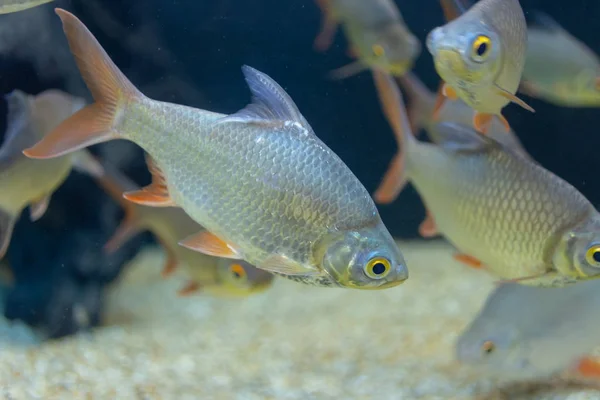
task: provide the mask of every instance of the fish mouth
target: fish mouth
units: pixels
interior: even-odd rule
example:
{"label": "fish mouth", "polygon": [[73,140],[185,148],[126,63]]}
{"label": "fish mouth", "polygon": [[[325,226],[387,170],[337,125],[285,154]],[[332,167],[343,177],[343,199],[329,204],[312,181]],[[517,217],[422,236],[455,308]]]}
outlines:
{"label": "fish mouth", "polygon": [[451,74],[457,77],[465,77],[469,72],[460,52],[449,49],[439,49],[434,59],[436,69],[445,81],[447,76]]}

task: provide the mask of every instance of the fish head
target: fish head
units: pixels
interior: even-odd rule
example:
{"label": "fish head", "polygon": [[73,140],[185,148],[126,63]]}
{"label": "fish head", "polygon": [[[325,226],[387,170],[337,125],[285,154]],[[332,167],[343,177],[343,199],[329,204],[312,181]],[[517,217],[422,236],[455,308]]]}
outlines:
{"label": "fish head", "polygon": [[362,58],[366,63],[391,74],[400,76],[412,68],[415,60],[420,54],[422,49],[420,41],[409,31],[402,24],[390,24],[380,30],[364,33],[363,39],[368,45]]}
{"label": "fish head", "polygon": [[558,244],[555,248],[552,261],[554,266],[559,273],[571,277],[582,280],[600,278],[600,214],[596,213],[593,217],[587,219],[574,228],[566,232],[561,238]]}
{"label": "fish head", "polygon": [[266,271],[258,269],[245,261],[232,259],[220,258],[217,264],[217,274],[222,285],[222,289],[232,295],[238,295],[243,296],[261,292],[267,289],[272,283],[274,276],[270,273]]}
{"label": "fish head", "polygon": [[329,234],[315,244],[314,251],[316,262],[341,286],[360,289],[382,289],[396,286],[408,279],[408,271],[404,259],[392,237],[381,222],[377,226],[348,231],[340,231]]}
{"label": "fish head", "polygon": [[600,104],[600,71],[584,70],[572,78],[572,80],[569,84],[563,85],[559,84],[555,85],[556,95],[561,98],[568,99],[576,103],[579,103],[591,105],[596,105]]}
{"label": "fish head", "polygon": [[436,70],[442,79],[451,86],[465,90],[475,87],[489,86],[494,83],[502,68],[502,45],[499,35],[484,22],[476,19],[465,19],[459,18],[445,25],[434,29],[428,34],[426,44],[429,51],[432,55]]}

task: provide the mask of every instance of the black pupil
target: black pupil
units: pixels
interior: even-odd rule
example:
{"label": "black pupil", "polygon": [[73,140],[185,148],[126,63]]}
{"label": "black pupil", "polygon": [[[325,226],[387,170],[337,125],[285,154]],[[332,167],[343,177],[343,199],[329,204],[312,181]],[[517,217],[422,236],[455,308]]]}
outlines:
{"label": "black pupil", "polygon": [[486,52],[488,47],[486,43],[482,43],[478,46],[477,51],[478,56],[483,56]]}
{"label": "black pupil", "polygon": [[596,262],[600,263],[600,250],[595,250],[593,254],[593,258]]}
{"label": "black pupil", "polygon": [[233,273],[236,278],[240,278],[241,276],[241,274],[239,272],[235,271]]}
{"label": "black pupil", "polygon": [[384,273],[386,269],[386,266],[382,263],[379,262],[374,264],[372,270],[375,275],[380,275]]}

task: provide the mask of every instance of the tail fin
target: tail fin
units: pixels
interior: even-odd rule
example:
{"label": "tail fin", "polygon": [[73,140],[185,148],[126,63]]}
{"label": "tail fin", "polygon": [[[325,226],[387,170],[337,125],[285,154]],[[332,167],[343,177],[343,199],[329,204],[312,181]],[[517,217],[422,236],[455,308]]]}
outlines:
{"label": "tail fin", "polygon": [[394,132],[399,149],[383,179],[382,183],[373,196],[378,203],[390,203],[397,197],[407,182],[407,178],[405,174],[405,163],[407,151],[416,140],[409,125],[402,96],[391,76],[381,71],[374,71],[373,75],[379,98],[381,104],[385,115]]}
{"label": "tail fin", "polygon": [[419,78],[419,77],[412,72],[409,72],[397,79],[409,99],[407,112],[410,126],[412,131],[415,135],[419,134],[427,120],[431,119],[435,105],[436,97]]}
{"label": "tail fin", "polygon": [[132,99],[143,96],[115,65],[95,38],[82,22],[72,14],[57,7],[56,12],[61,19],[66,37],[81,74],[96,102],[82,109],[63,122],[36,145],[24,151],[25,155],[31,158],[54,158],[88,146],[118,138],[119,134],[116,129],[123,106]]}

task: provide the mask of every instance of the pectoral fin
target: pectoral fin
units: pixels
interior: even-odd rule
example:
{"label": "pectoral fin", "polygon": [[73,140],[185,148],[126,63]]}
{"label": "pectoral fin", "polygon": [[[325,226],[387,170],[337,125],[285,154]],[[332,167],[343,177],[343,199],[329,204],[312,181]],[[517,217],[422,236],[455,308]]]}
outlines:
{"label": "pectoral fin", "polygon": [[258,267],[269,272],[279,273],[285,275],[318,275],[319,273],[318,269],[298,263],[282,255],[272,255]]}
{"label": "pectoral fin", "polygon": [[31,221],[36,221],[42,217],[46,211],[49,205],[50,199],[50,195],[46,195],[36,201],[32,202],[29,207],[30,207],[30,217]]}
{"label": "pectoral fin", "polygon": [[234,259],[243,259],[241,252],[235,245],[226,242],[210,232],[206,231],[202,231],[198,233],[190,236],[178,243],[180,245],[189,249],[213,256]]}
{"label": "pectoral fin", "polygon": [[11,239],[13,230],[17,217],[12,215],[8,213],[4,210],[0,209],[0,259],[2,259],[6,253]]}
{"label": "pectoral fin", "polygon": [[535,110],[521,99],[519,98],[515,95],[503,89],[498,86],[496,86],[496,91],[500,96],[504,97],[512,102],[533,113],[535,113]]}
{"label": "pectoral fin", "polygon": [[360,59],[349,64],[329,72],[329,78],[336,80],[341,80],[358,74],[369,69],[368,65],[361,61]]}

